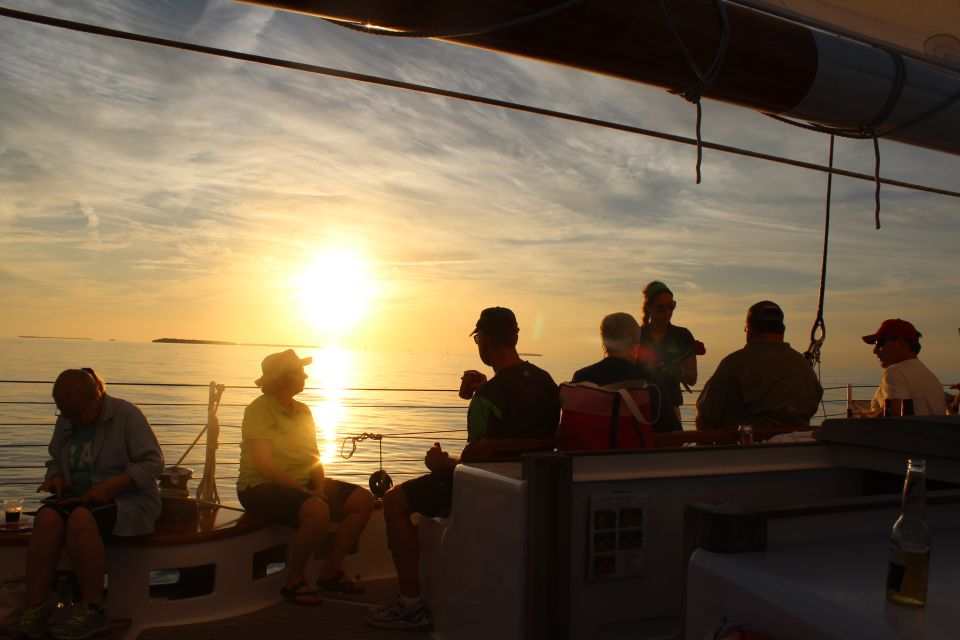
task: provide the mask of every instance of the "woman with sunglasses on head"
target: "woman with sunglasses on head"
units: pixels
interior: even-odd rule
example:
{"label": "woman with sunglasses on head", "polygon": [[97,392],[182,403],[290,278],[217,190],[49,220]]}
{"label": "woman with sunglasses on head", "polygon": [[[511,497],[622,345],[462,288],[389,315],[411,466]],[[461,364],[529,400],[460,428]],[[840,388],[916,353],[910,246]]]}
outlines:
{"label": "woman with sunglasses on head", "polygon": [[665,409],[672,406],[675,420],[673,430],[682,430],[679,407],[683,402],[680,385],[694,385],[697,379],[697,369],[696,356],[704,353],[703,345],[696,340],[688,329],[670,324],[676,305],[673,293],[662,281],[652,281],[644,287],[643,316],[640,342],[638,348],[638,361],[649,368],[651,380],[661,391]]}

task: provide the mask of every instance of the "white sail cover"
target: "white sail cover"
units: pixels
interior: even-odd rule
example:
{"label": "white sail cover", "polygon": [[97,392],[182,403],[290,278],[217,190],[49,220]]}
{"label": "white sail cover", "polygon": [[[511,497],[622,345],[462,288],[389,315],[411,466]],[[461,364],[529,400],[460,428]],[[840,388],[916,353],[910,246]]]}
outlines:
{"label": "white sail cover", "polygon": [[911,54],[942,66],[960,70],[960,0],[750,0],[739,3],[793,18],[799,22],[831,31],[847,32]]}

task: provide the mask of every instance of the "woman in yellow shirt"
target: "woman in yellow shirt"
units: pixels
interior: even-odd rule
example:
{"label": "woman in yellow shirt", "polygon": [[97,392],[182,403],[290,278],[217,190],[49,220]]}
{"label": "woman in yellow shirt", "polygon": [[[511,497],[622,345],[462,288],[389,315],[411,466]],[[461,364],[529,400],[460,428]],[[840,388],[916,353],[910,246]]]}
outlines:
{"label": "woman in yellow shirt", "polygon": [[[316,606],[322,603],[318,591],[358,593],[364,590],[346,577],[340,567],[343,558],[354,545],[365,527],[373,508],[373,498],[370,492],[356,485],[325,477],[316,440],[316,427],[309,407],[293,398],[303,390],[307,375],[303,368],[312,362],[312,358],[300,359],[292,349],[267,356],[262,363],[262,375],[256,382],[263,394],[248,405],[244,412],[239,475],[237,485],[238,498],[248,513],[296,528],[286,582],[280,593],[290,602],[304,606]],[[305,568],[310,555],[325,534],[329,521],[339,522],[332,549],[318,576],[318,590],[311,588],[306,581]]]}

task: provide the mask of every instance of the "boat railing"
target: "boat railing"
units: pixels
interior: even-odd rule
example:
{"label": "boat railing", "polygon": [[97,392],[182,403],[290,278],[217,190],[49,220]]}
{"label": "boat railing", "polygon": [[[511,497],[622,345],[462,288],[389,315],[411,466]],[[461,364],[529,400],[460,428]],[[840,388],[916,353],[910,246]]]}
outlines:
{"label": "boat railing", "polygon": [[[312,408],[317,427],[319,448],[328,476],[362,484],[382,463],[396,483],[423,473],[423,452],[435,442],[441,442],[445,449],[457,452],[466,442],[465,420],[467,405],[463,401],[447,402],[446,398],[455,398],[456,389],[363,387],[332,389],[308,387],[297,397]],[[48,442],[56,416],[56,407],[50,395],[53,380],[0,380],[0,490],[27,496],[39,485],[44,473]],[[199,471],[205,464],[204,441],[197,437],[207,424],[209,405],[205,400],[210,384],[162,382],[121,381],[107,383],[108,392],[133,402],[144,412],[158,437],[168,465],[187,455],[180,464]],[[235,502],[234,485],[239,468],[240,432],[244,408],[261,392],[254,385],[224,385],[226,393],[217,406],[220,431],[216,465],[224,471],[216,473],[216,483],[226,503]],[[366,432],[376,432],[383,440],[359,445],[346,460],[341,454],[344,441]],[[202,483],[202,474],[192,479]]]}
{"label": "boat railing", "polygon": [[[466,441],[465,422],[466,404],[455,397],[457,389],[364,387],[333,389],[309,387],[298,397],[312,407],[318,427],[318,440],[328,475],[365,485],[365,478],[382,466],[398,482],[423,473],[423,452],[436,441],[449,451],[458,451]],[[50,395],[52,380],[0,380],[0,490],[28,494],[37,486],[44,473],[48,442],[57,411]],[[210,384],[171,382],[122,381],[108,383],[108,390],[123,389],[118,395],[142,408],[155,430],[169,465],[183,457],[182,464],[198,470],[204,467],[204,446],[194,446],[207,421],[208,402],[202,401]],[[223,470],[214,481],[230,502],[239,466],[240,432],[243,408],[260,392],[254,385],[225,385],[226,395],[218,404],[220,429],[217,466]],[[850,397],[872,395],[874,384],[825,386],[823,402],[813,424],[829,418],[846,416]],[[695,400],[702,389],[694,388],[681,409],[684,430],[694,430]],[[381,441],[343,447],[343,442],[364,433],[381,434]],[[348,460],[341,456],[341,451],[351,451]],[[193,479],[203,481],[201,474]]]}
{"label": "boat railing", "polygon": [[[826,419],[848,417],[847,411],[853,397],[870,399],[876,388],[876,383],[873,384],[848,384],[824,386],[824,393],[820,405],[820,410],[811,418],[811,424],[816,425]],[[685,404],[681,406],[681,421],[685,430],[691,430],[695,429],[696,400],[702,392],[702,388],[692,388],[688,394],[684,394]]]}

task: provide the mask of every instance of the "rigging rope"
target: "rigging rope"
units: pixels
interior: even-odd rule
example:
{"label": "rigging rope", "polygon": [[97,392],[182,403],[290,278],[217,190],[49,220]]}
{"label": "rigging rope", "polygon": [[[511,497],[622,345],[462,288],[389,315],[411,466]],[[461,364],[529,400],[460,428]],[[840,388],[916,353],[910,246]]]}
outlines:
{"label": "rigging rope", "polygon": [[[820,373],[819,369],[821,361],[821,349],[826,337],[826,330],[824,316],[824,307],[830,222],[832,191],[832,174],[828,174],[827,179],[823,249],[817,315],[810,333],[810,345],[807,351],[803,354],[811,366],[818,367],[818,379]],[[828,163],[832,168],[834,157],[835,136],[831,135],[829,141],[829,148]]]}
{"label": "rigging rope", "polygon": [[887,136],[931,118],[960,100],[960,92],[948,97],[941,103],[891,128],[882,131],[878,129],[887,119],[899,100],[906,82],[906,66],[901,53],[885,48],[880,48],[889,54],[893,60],[895,73],[886,102],[871,122],[857,127],[837,127],[801,122],[772,113],[766,113],[767,116],[787,124],[816,132],[853,139],[872,139],[875,160],[874,167],[874,175],[875,229],[880,230],[880,185],[884,182],[880,177],[880,159],[879,138]]}
{"label": "rigging rope", "polygon": [[712,62],[706,72],[702,72],[672,20],[664,0],[658,0],[660,9],[670,31],[679,45],[688,65],[693,72],[697,76],[698,80],[685,89],[670,92],[680,95],[696,106],[696,124],[695,128],[697,145],[696,176],[696,185],[701,183],[701,169],[703,144],[701,131],[702,117],[702,108],[701,99],[703,94],[714,82],[725,57],[729,41],[729,22],[725,7],[722,0],[714,0],[714,5],[717,12],[720,24],[720,39]]}
{"label": "rigging rope", "polygon": [[[902,55],[894,50],[882,49],[890,55],[894,65],[894,77],[886,101],[878,113],[870,122],[858,127],[833,127],[822,125],[806,124],[774,114],[765,114],[779,121],[806,129],[835,136],[840,136],[855,139],[872,139],[874,155],[874,177],[875,229],[880,230],[880,159],[879,138],[891,132],[880,133],[877,128],[885,122],[901,97],[906,80],[906,67]],[[833,143],[831,138],[831,155]]]}
{"label": "rigging rope", "polygon": [[207,433],[203,477],[198,486],[196,493],[197,498],[208,502],[219,503],[220,499],[216,483],[216,451],[219,445],[220,425],[217,413],[225,386],[212,380],[209,384],[208,403],[208,420],[204,429]]}
{"label": "rigging rope", "polygon": [[[76,31],[170,48],[310,73],[482,104],[634,134],[691,146],[698,146],[698,140],[686,137],[628,125],[496,99],[332,68],[228,50],[108,28],[0,7],[0,16]],[[700,141],[701,147],[712,150],[866,181],[874,182],[876,177],[861,173],[710,142]],[[883,184],[929,193],[960,198],[960,191],[945,189],[881,177]],[[184,386],[172,384],[168,386]],[[960,93],[955,98],[960,99]]]}

